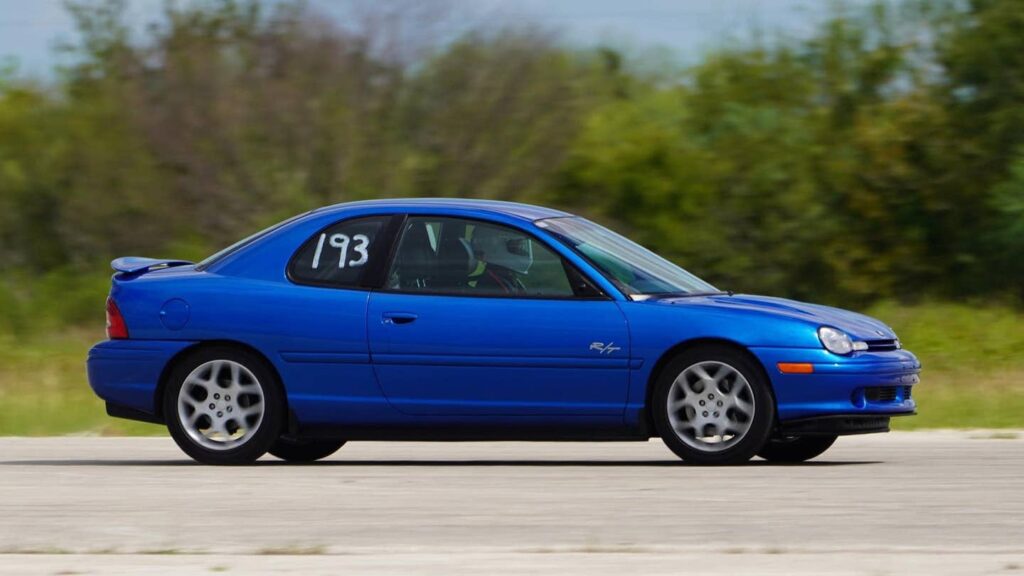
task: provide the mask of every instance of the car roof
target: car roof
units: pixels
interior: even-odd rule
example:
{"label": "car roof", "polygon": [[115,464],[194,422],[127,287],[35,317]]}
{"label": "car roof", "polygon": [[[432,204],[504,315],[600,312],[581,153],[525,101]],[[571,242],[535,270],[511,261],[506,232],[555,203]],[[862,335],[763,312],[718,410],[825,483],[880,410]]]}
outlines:
{"label": "car roof", "polygon": [[500,214],[534,221],[547,218],[573,216],[560,210],[520,203],[492,200],[445,198],[396,198],[392,199],[366,200],[343,203],[316,209],[314,213],[340,212],[355,208],[377,207],[386,208],[390,211],[399,212],[406,210],[412,210],[436,208],[441,209],[461,209]]}

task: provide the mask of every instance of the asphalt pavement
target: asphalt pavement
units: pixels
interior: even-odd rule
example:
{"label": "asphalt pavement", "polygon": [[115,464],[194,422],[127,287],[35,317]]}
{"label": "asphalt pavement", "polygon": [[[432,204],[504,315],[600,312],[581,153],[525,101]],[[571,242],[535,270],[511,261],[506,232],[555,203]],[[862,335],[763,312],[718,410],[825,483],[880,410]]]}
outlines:
{"label": "asphalt pavement", "polygon": [[820,459],[801,466],[771,465],[758,461],[739,467],[707,468],[683,465],[660,443],[351,443],[323,463],[301,466],[283,464],[269,457],[250,467],[222,468],[193,464],[166,438],[0,438],[0,574],[292,573],[453,574],[571,573],[846,574],[1024,574],[1024,432],[977,432],[898,433],[842,438]]}

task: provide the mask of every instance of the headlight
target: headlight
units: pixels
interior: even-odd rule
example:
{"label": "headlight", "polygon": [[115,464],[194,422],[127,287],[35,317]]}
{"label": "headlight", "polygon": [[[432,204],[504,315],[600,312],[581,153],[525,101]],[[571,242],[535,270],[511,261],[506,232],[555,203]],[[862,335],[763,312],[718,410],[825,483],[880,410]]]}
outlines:
{"label": "headlight", "polygon": [[826,350],[839,355],[846,355],[851,353],[855,348],[854,343],[847,334],[837,329],[829,327],[820,327],[818,330],[819,339]]}

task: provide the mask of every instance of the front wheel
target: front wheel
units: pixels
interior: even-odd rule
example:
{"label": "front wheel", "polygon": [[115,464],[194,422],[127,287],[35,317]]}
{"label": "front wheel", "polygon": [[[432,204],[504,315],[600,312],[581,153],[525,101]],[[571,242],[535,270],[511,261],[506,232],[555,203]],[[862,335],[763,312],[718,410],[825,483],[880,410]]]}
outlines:
{"label": "front wheel", "polygon": [[656,382],[652,406],[654,422],[665,444],[676,454],[688,463],[714,465],[740,464],[752,458],[764,445],[772,428],[774,417],[774,403],[766,378],[757,362],[741,351],[726,346],[702,346],[685,351],[668,363]]}
{"label": "front wheel", "polygon": [[837,439],[837,435],[825,435],[821,436],[803,436],[775,438],[769,440],[759,452],[758,456],[770,462],[789,463],[797,463],[807,461],[820,455],[830,448]]}
{"label": "front wheel", "polygon": [[186,454],[201,463],[226,465],[251,463],[263,455],[280,434],[283,418],[284,397],[273,373],[259,356],[247,351],[228,347],[212,347],[199,350],[185,357],[172,368],[163,399],[163,410],[170,435]]}
{"label": "front wheel", "polygon": [[270,454],[287,462],[302,463],[314,462],[331,455],[344,445],[346,441],[336,440],[309,440],[289,438],[282,436],[276,440],[269,450]]}

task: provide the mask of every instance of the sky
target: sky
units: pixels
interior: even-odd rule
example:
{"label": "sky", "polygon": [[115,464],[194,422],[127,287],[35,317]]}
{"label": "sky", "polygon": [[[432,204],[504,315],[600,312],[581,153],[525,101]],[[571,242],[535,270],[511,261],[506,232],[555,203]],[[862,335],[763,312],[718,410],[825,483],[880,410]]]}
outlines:
{"label": "sky", "polygon": [[[447,0],[456,9],[463,6],[477,14],[492,14],[495,18],[532,20],[561,32],[575,44],[588,45],[608,42],[637,48],[664,47],[676,52],[684,61],[755,28],[797,36],[806,35],[827,12],[830,3],[826,0]],[[53,48],[59,40],[73,38],[72,22],[63,6],[63,0],[0,0],[0,58],[16,60],[20,72],[35,75],[46,75],[57,59]],[[141,24],[159,15],[165,0],[128,0],[130,20]],[[344,12],[339,0],[306,0],[325,14],[341,18]],[[849,5],[866,4],[868,0],[846,0]]]}

